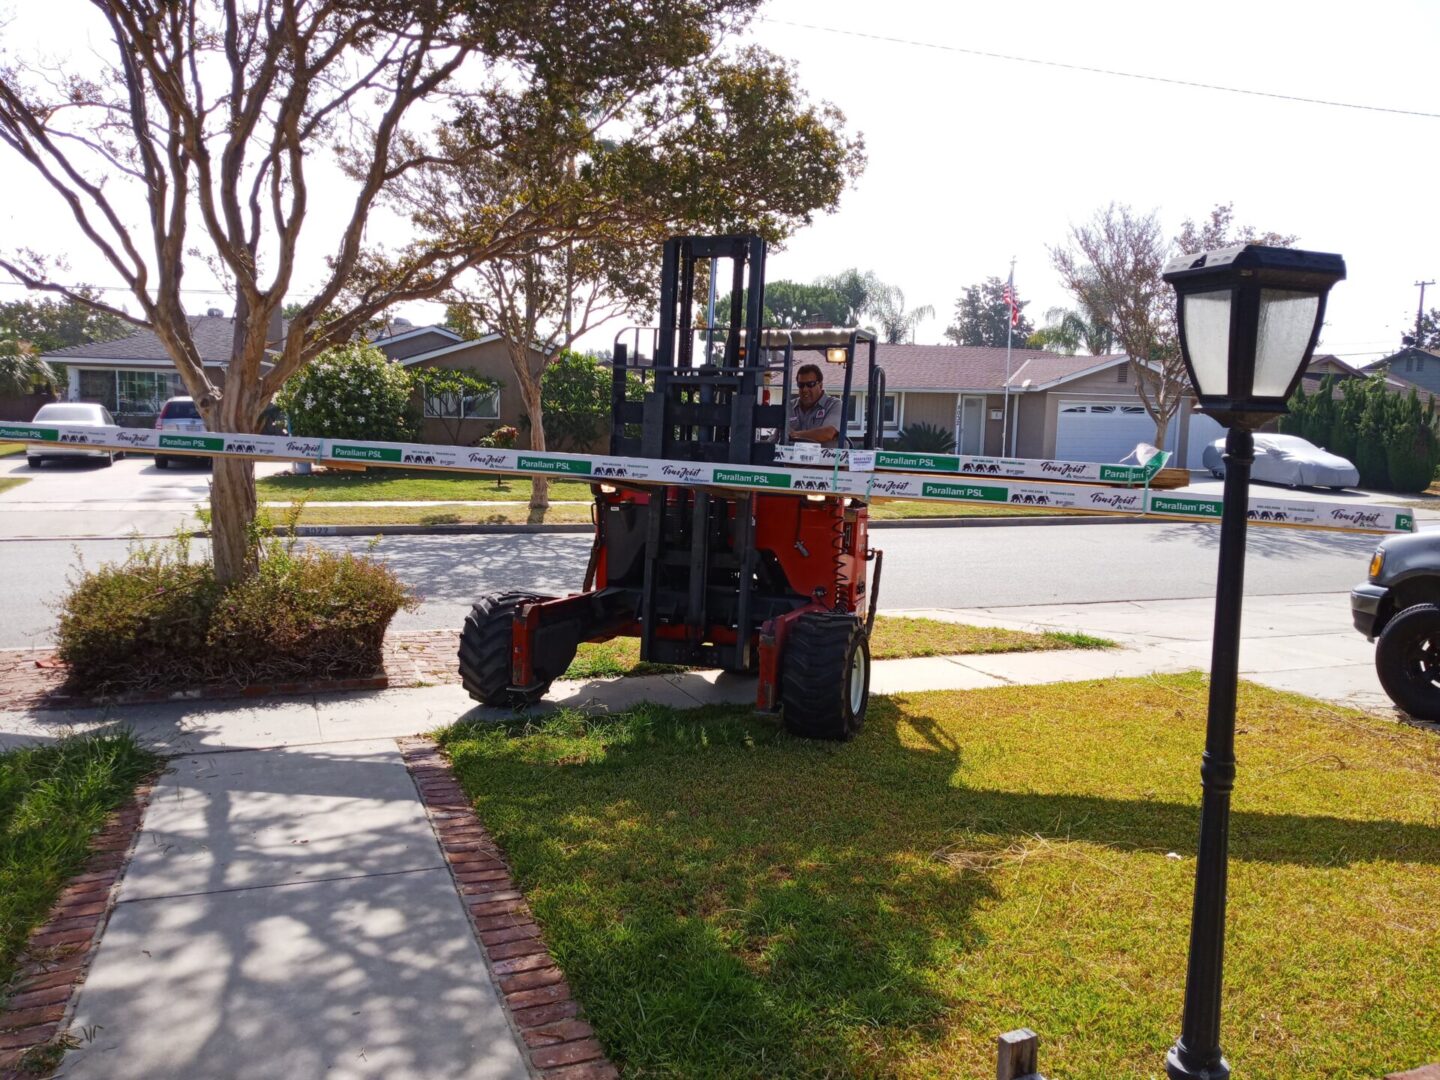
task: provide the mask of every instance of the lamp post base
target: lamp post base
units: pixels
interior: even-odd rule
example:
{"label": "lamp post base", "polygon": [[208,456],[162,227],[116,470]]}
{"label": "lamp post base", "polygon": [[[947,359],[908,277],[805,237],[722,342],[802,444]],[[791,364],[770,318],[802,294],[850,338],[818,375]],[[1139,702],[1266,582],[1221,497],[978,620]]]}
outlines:
{"label": "lamp post base", "polygon": [[1194,1061],[1191,1054],[1184,1048],[1183,1038],[1173,1045],[1167,1053],[1165,1065],[1166,1073],[1170,1080],[1229,1080],[1231,1071],[1227,1061],[1221,1056],[1209,1063]]}

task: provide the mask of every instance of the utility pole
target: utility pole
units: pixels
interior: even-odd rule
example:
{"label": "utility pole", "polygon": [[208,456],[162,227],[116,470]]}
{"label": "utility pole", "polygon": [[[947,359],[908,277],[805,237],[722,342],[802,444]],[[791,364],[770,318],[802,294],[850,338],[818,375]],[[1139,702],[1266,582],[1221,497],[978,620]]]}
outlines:
{"label": "utility pole", "polygon": [[1413,284],[1420,288],[1419,304],[1417,308],[1417,316],[1415,336],[1415,347],[1422,347],[1423,337],[1422,331],[1423,327],[1424,302],[1425,288],[1429,285],[1435,285],[1435,280],[1429,281],[1418,281]]}

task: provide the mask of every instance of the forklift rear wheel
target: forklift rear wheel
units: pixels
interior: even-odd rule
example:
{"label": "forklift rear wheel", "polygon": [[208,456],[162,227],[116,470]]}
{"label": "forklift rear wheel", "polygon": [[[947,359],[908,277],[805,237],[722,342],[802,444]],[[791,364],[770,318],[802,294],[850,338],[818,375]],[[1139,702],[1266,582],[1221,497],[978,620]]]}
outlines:
{"label": "forklift rear wheel", "polygon": [[781,702],[786,730],[800,737],[842,741],[852,739],[861,730],[868,700],[870,675],[868,639],[863,623],[851,615],[816,612],[799,616],[786,638],[781,683]]}
{"label": "forklift rear wheel", "polygon": [[471,697],[486,705],[507,708],[523,708],[538,702],[549,689],[549,680],[540,686],[522,690],[511,686],[513,625],[515,612],[521,604],[548,599],[550,597],[526,593],[507,593],[482,596],[474,605],[461,633],[458,657],[462,684]]}

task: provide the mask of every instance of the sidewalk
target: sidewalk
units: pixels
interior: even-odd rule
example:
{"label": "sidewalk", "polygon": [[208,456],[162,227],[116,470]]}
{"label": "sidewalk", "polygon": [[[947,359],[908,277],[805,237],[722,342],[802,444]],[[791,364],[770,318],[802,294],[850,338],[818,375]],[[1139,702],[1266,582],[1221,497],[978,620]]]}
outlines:
{"label": "sidewalk", "polygon": [[[196,702],[101,710],[0,714],[0,746],[120,721],[173,760],[157,787],[68,1030],[83,1043],[65,1058],[62,1075],[76,1079],[305,1076],[431,1078],[526,1077],[519,1039],[496,990],[395,739],[491,712],[474,706],[458,685],[246,703]],[[1117,677],[1207,668],[1211,600],[901,612],[990,625],[1083,630],[1121,640],[1125,649],[877,661],[871,687],[875,694]],[[1248,597],[1241,665],[1248,678],[1347,704],[1382,706],[1367,641],[1349,628],[1344,596]],[[698,672],[672,676],[557,684],[548,702],[610,710],[649,700],[678,707],[754,700],[751,678]]]}

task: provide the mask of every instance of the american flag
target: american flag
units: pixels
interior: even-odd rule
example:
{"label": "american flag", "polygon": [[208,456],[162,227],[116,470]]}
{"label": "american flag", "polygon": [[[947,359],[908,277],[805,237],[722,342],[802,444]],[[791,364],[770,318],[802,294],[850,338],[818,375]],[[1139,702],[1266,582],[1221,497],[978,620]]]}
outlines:
{"label": "american flag", "polygon": [[1004,288],[1003,295],[1003,301],[1010,309],[1010,324],[1012,328],[1017,327],[1020,319],[1020,309],[1016,301],[1013,280],[1013,268],[1010,277]]}

